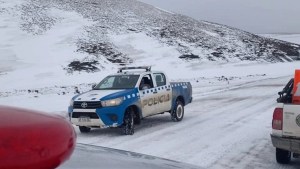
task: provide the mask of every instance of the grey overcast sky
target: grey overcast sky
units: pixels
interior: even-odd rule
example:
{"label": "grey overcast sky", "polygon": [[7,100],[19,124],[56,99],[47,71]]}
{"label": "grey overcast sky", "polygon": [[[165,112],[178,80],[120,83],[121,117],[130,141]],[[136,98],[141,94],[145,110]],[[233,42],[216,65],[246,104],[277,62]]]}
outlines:
{"label": "grey overcast sky", "polygon": [[204,20],[227,25],[254,33],[296,33],[300,34],[300,0],[138,0],[169,11],[186,15],[199,20]]}

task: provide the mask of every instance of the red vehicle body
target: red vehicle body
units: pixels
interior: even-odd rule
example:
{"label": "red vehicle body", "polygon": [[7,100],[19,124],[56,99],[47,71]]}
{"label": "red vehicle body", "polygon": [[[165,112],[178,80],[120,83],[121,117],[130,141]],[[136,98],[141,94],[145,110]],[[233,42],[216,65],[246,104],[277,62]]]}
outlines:
{"label": "red vehicle body", "polygon": [[63,117],[55,116],[35,111],[3,106],[0,106],[0,169],[53,169],[57,167],[70,157],[76,145],[76,134],[71,124],[65,119]]}

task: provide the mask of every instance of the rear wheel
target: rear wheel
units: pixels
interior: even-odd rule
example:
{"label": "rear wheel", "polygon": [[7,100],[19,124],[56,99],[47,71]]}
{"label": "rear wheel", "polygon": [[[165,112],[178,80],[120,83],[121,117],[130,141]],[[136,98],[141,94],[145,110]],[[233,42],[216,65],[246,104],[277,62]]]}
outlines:
{"label": "rear wheel", "polygon": [[81,133],[87,133],[91,131],[91,128],[84,126],[79,126],[79,129]]}
{"label": "rear wheel", "polygon": [[181,121],[183,119],[184,113],[184,107],[182,101],[178,100],[176,102],[175,108],[171,113],[171,119],[176,122],[179,121]]}
{"label": "rear wheel", "polygon": [[133,135],[134,133],[134,112],[132,108],[128,108],[125,113],[124,117],[124,121],[122,131],[124,135]]}
{"label": "rear wheel", "polygon": [[291,152],[289,151],[277,148],[276,149],[276,159],[278,163],[283,164],[288,164],[290,162],[291,158]]}

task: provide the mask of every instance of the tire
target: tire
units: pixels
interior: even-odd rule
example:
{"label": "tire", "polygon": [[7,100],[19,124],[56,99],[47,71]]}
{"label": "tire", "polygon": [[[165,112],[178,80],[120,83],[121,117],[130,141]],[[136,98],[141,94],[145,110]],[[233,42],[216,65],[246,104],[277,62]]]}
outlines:
{"label": "tire", "polygon": [[91,131],[91,128],[84,126],[79,126],[79,129],[81,133],[87,133]]}
{"label": "tire", "polygon": [[122,131],[124,135],[133,135],[134,133],[134,114],[133,109],[129,108],[128,108],[125,113],[123,123]]}
{"label": "tire", "polygon": [[278,163],[283,164],[288,164],[290,162],[291,158],[291,152],[289,151],[277,148],[276,149],[276,159]]}
{"label": "tire", "polygon": [[181,121],[183,119],[184,115],[184,107],[182,101],[178,100],[176,102],[175,109],[172,111],[171,116],[172,121],[177,122]]}
{"label": "tire", "polygon": [[139,125],[141,124],[141,120],[139,116],[135,116],[134,119],[134,124]]}

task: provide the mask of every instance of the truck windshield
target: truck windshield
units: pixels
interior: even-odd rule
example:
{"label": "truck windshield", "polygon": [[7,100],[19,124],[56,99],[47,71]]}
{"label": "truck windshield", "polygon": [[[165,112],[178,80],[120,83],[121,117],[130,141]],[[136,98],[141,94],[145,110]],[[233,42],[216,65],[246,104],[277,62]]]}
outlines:
{"label": "truck windshield", "polygon": [[108,76],[105,78],[97,85],[92,89],[96,90],[109,90],[126,89],[130,89],[134,88],[139,78],[139,75],[116,75],[112,76]]}

